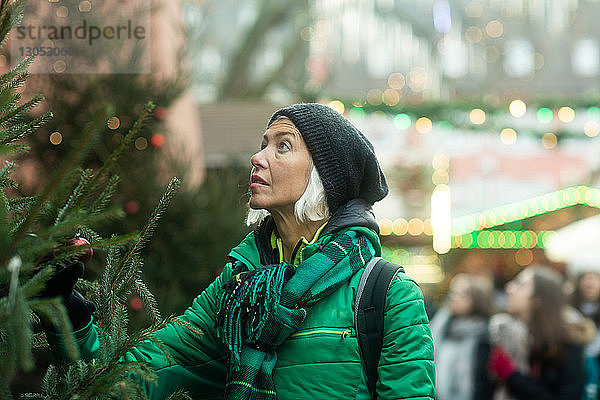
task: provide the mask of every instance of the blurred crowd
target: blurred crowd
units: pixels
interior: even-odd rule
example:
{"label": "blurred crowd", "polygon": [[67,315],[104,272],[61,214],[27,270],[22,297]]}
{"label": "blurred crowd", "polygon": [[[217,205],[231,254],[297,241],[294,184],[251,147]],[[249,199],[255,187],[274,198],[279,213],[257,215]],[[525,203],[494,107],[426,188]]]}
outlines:
{"label": "blurred crowd", "polygon": [[581,400],[598,399],[598,387],[600,376],[600,335],[597,330],[600,319],[600,268],[579,269],[576,274],[566,276],[547,266],[535,265],[526,268],[505,285],[503,292],[496,291],[491,279],[477,275],[461,273],[453,276],[444,303],[431,317],[431,326],[434,339],[437,387],[435,396],[439,400],[471,400],[548,399]]}

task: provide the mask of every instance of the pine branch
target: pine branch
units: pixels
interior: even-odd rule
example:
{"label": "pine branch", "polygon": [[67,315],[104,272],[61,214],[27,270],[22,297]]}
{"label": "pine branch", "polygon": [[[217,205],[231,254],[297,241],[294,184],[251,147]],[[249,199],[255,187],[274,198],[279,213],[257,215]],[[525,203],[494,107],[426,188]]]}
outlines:
{"label": "pine branch", "polygon": [[154,296],[141,279],[136,279],[134,282],[136,292],[142,300],[144,304],[146,309],[149,313],[155,323],[158,323],[161,319],[159,308]]}
{"label": "pine branch", "polygon": [[[37,235],[41,238],[44,238],[75,230],[78,226],[92,225],[110,219],[124,216],[123,208],[115,206],[96,214],[91,215],[86,212],[80,212],[76,215],[70,216],[70,218],[58,224],[39,231]],[[79,248],[83,250],[83,247]]]}
{"label": "pine branch", "polygon": [[8,157],[19,153],[26,152],[30,150],[30,146],[25,144],[13,143],[14,144],[4,145],[0,147],[0,156],[4,157]]}
{"label": "pine branch", "polygon": [[32,277],[23,285],[22,289],[23,295],[27,298],[31,298],[36,295],[40,293],[45,287],[46,282],[49,280],[56,271],[56,266],[52,265],[45,268],[36,274]]}
{"label": "pine branch", "polygon": [[170,182],[165,193],[164,193],[146,225],[142,230],[139,238],[123,260],[120,265],[120,268],[116,276],[111,285],[111,291],[115,287],[127,264],[132,257],[138,253],[149,240],[154,230],[158,223],[158,221],[178,189],[180,184],[179,178],[173,178]]}
{"label": "pine branch", "polygon": [[90,206],[89,211],[91,213],[96,213],[104,209],[109,202],[115,192],[120,179],[117,175],[110,176],[110,178],[102,193],[98,196],[92,205]]}
{"label": "pine branch", "polygon": [[6,161],[4,167],[0,171],[0,187],[9,187],[14,188],[18,186],[13,180],[8,177],[13,173],[17,166],[16,162]]}
{"label": "pine branch", "polygon": [[[131,293],[134,288],[132,284],[131,285],[132,280],[139,278],[141,274],[141,270],[143,266],[143,261],[141,256],[136,255],[127,264],[125,270],[125,274],[123,275],[123,279],[120,279],[114,291],[117,294],[127,294]],[[113,281],[112,276],[110,281]]]}
{"label": "pine branch", "polygon": [[65,205],[61,209],[58,214],[54,223],[55,225],[59,223],[62,219],[65,214],[71,207],[79,198],[83,192],[83,188],[89,183],[93,176],[93,172],[91,169],[87,169],[83,171],[82,170],[79,183],[72,193]]}
{"label": "pine branch", "polygon": [[38,332],[33,335],[32,343],[32,347],[35,349],[49,349],[49,345],[46,337],[44,332]]}
{"label": "pine branch", "polygon": [[4,42],[5,39],[12,26],[17,25],[20,21],[22,17],[23,12],[25,5],[25,0],[17,0],[13,1],[3,0],[0,4],[0,41]]}
{"label": "pine branch", "polygon": [[58,186],[59,182],[64,178],[76,163],[78,163],[90,146],[94,138],[103,127],[106,120],[110,112],[110,108],[106,106],[101,111],[97,112],[92,122],[87,125],[81,140],[79,144],[71,154],[69,158],[62,164],[52,178],[48,181],[38,199],[27,216],[25,220],[19,227],[13,238],[7,252],[0,254],[0,265],[5,262],[9,254],[12,254],[30,226],[37,217],[45,202],[54,192]]}
{"label": "pine branch", "polygon": [[192,398],[189,394],[189,393],[182,389],[179,390],[171,394],[167,399],[168,400],[192,400]]}
{"label": "pine branch", "polygon": [[0,118],[0,124],[15,122],[24,117],[24,114],[28,112],[35,107],[41,102],[45,100],[45,97],[42,95],[37,95],[28,101],[7,114]]}
{"label": "pine branch", "polygon": [[[6,73],[0,76],[0,86],[3,86],[17,77],[23,74],[23,73],[27,73],[28,68],[33,59],[33,56],[27,56],[22,59],[16,66]],[[1,19],[3,17],[0,17],[0,25],[2,24]],[[0,35],[1,33],[1,27],[0,29]]]}
{"label": "pine branch", "polygon": [[15,212],[20,212],[28,210],[31,204],[35,201],[38,196],[29,196],[25,197],[12,198],[10,199],[8,201],[9,210]]}
{"label": "pine branch", "polygon": [[126,148],[130,145],[134,138],[139,132],[147,121],[150,118],[155,107],[150,101],[145,106],[139,118],[135,122],[133,126],[127,134],[122,140],[118,147],[115,149],[104,163],[94,178],[89,187],[93,188],[99,180],[101,178],[109,171],[122,154]]}

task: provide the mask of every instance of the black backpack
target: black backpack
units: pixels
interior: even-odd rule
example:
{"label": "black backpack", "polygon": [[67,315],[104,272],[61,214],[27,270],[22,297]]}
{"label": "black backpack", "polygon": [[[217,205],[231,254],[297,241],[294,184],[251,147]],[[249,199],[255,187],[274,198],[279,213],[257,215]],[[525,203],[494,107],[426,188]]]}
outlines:
{"label": "black backpack", "polygon": [[380,358],[383,338],[384,316],[385,298],[392,279],[399,272],[405,272],[403,267],[385,260],[380,257],[374,257],[366,266],[359,283],[354,307],[357,336],[363,365],[367,378],[367,386],[372,399],[377,399],[376,384],[378,378],[377,367]]}

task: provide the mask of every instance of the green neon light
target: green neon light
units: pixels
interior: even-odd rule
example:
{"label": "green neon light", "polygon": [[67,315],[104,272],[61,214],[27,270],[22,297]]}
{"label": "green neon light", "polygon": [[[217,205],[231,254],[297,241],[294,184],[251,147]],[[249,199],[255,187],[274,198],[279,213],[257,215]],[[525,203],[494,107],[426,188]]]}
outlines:
{"label": "green neon light", "polygon": [[600,208],[600,189],[583,186],[576,186],[563,189],[520,202],[513,203],[481,212],[454,219],[452,222],[452,232],[455,236],[475,231],[480,231],[487,228],[491,228],[549,212],[580,204],[596,208]]}
{"label": "green neon light", "polygon": [[365,115],[365,112],[363,108],[359,107],[352,107],[348,112],[349,118],[356,121],[359,121],[363,119]]}
{"label": "green neon light", "polygon": [[395,127],[401,130],[403,130],[408,129],[411,125],[411,118],[408,114],[402,113],[398,113],[394,118],[394,123]]}
{"label": "green neon light", "polygon": [[553,111],[550,109],[546,107],[541,107],[537,112],[537,118],[540,123],[548,123],[552,121],[553,117]]}
{"label": "green neon light", "polygon": [[470,248],[493,249],[504,249],[537,248],[543,249],[546,245],[547,239],[555,233],[554,231],[543,231],[537,232],[531,231],[493,230],[480,231],[467,233],[460,235],[456,235],[451,238],[452,248]]}

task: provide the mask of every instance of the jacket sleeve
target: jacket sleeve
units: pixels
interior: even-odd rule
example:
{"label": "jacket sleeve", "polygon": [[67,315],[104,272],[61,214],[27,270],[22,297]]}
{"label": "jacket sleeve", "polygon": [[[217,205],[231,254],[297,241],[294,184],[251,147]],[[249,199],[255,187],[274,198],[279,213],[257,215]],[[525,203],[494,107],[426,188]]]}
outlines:
{"label": "jacket sleeve", "polygon": [[[546,385],[535,380],[530,377],[519,372],[515,372],[508,377],[506,383],[509,393],[519,400],[533,399],[540,400],[564,400],[577,399],[581,398],[584,382],[584,374],[582,354],[582,349],[574,346],[568,346],[566,349],[566,361],[561,367],[555,370],[556,374],[552,379],[553,388]],[[554,368],[549,366],[546,368]]]}
{"label": "jacket sleeve", "polygon": [[[215,319],[218,310],[217,295],[223,283],[227,281],[231,275],[231,265],[227,263],[222,274],[194,300],[192,305],[177,319],[183,323],[173,322],[156,332],[154,336],[162,342],[163,347],[168,353],[172,361],[171,363],[154,341],[146,340],[141,342],[124,355],[122,360],[143,362],[158,374],[158,385],[139,379],[149,399],[164,399],[171,393],[179,389],[186,389],[191,393],[193,398],[216,399],[222,398],[224,388],[226,369],[226,352],[216,334]],[[84,359],[98,358],[100,349],[99,328],[91,323],[76,333],[77,344]],[[54,353],[60,358],[64,352],[61,336],[47,332],[48,340]]]}
{"label": "jacket sleeve", "polygon": [[434,349],[429,321],[425,309],[422,291],[414,280],[403,273],[398,273],[391,282],[386,300],[383,343],[381,357],[378,366],[377,394],[380,399],[397,399],[428,400],[434,398],[435,384]]}

